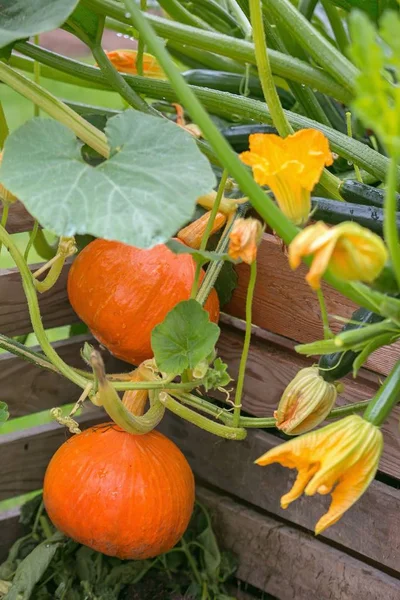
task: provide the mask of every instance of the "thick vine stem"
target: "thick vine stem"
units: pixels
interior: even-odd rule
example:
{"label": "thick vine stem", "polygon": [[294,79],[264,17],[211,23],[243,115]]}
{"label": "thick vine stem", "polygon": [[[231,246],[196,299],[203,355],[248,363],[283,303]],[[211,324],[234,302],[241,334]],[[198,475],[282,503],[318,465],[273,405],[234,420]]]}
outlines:
{"label": "thick vine stem", "polygon": [[247,433],[244,428],[231,427],[212,421],[206,417],[193,411],[173,398],[165,392],[161,392],[159,395],[159,401],[169,410],[183,419],[188,421],[202,429],[220,437],[232,440],[242,440],[246,438]]}
{"label": "thick vine stem", "polygon": [[104,407],[104,408],[113,421],[123,429],[129,433],[138,435],[142,435],[151,431],[159,424],[163,417],[165,412],[165,408],[158,398],[157,394],[150,394],[150,407],[148,411],[141,416],[135,416],[124,406],[115,389],[108,380],[105,373],[104,363],[99,352],[93,351],[91,355],[91,364],[98,383],[97,403]]}
{"label": "thick vine stem", "polygon": [[14,242],[12,238],[4,228],[0,225],[0,241],[8,250],[21,274],[23,287],[27,301],[30,316],[34,332],[43,351],[49,360],[59,372],[79,386],[85,388],[88,380],[64,362],[51,345],[47,337],[41,318],[37,295],[32,275],[26,262]]}
{"label": "thick vine stem", "polygon": [[398,158],[395,154],[391,159],[387,180],[387,187],[384,205],[384,234],[385,240],[390,252],[390,256],[398,284],[400,287],[400,244],[399,235],[396,224],[397,208],[397,196],[396,192],[398,177],[397,168],[398,170]]}
{"label": "thick vine stem", "polygon": [[105,135],[48,91],[33,82],[14,70],[6,64],[0,61],[0,80],[19,93],[29,99],[36,104],[51,116],[70,128],[81,140],[89,145],[105,158],[109,158],[109,149]]}

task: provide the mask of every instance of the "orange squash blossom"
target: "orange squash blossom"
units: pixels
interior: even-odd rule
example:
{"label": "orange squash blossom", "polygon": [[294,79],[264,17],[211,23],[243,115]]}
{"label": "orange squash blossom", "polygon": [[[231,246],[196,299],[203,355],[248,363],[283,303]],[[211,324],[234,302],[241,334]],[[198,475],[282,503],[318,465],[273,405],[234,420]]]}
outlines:
{"label": "orange squash blossom", "polygon": [[383,438],[380,429],[357,415],[352,415],[320,429],[295,438],[274,448],[256,460],[256,464],[264,466],[274,463],[278,463],[285,467],[297,469],[298,473],[296,480],[291,490],[280,499],[283,510],[304,493],[309,496],[318,493],[322,495],[332,494],[332,501],[328,511],[316,524],[315,533],[318,534],[338,521],[347,510],[360,498],[375,476],[383,447]]}

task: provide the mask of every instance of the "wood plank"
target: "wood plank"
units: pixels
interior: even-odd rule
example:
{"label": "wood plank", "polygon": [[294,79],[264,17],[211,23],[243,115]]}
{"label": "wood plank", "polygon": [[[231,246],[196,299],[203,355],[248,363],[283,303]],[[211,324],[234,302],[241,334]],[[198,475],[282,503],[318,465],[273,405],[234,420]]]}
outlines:
{"label": "wood plank", "polygon": [[[325,512],[329,497],[300,498],[285,511],[280,508],[279,500],[293,482],[294,474],[278,465],[262,468],[254,465],[253,460],[281,441],[272,435],[262,431],[249,431],[247,439],[237,443],[217,438],[168,413],[160,426],[160,430],[173,439],[186,455],[197,477],[260,508],[312,531],[319,517]],[[329,529],[320,537],[331,539],[346,548],[396,571],[400,571],[400,491],[375,481],[356,505],[349,510],[339,523]],[[26,493],[41,488],[46,467],[53,453],[67,437],[66,429],[56,424],[43,426],[0,436],[0,454],[8,459],[0,462],[0,500]],[[82,419],[82,426],[86,427],[107,420],[99,409],[90,409]]]}
{"label": "wood plank", "polygon": [[[45,371],[36,366],[10,354],[0,354],[0,386],[2,400],[8,404],[10,417],[14,418],[41,411],[64,404],[74,402],[78,397],[81,391],[74,383],[56,373]],[[85,342],[89,342],[99,349],[99,343],[90,335],[78,336],[53,344],[53,346],[65,362],[74,367],[85,369],[86,365],[81,358],[80,351]],[[117,359],[108,352],[104,350],[102,353],[108,373],[120,373],[132,370],[132,366]],[[32,349],[40,352],[40,346]]]}
{"label": "wood plank", "polygon": [[15,540],[23,534],[23,528],[19,521],[20,512],[18,507],[7,511],[0,512],[0,565],[6,558],[9,550]]}
{"label": "wood plank", "polygon": [[[23,291],[20,274],[16,268],[0,270],[0,330],[4,335],[12,336],[32,332],[32,327],[25,295]],[[66,291],[67,277],[71,263],[70,259],[63,269],[58,281],[51,290],[39,295],[39,303],[44,325],[47,328],[70,324],[79,321],[68,300]],[[32,265],[31,268],[34,272],[41,265]]]}
{"label": "wood plank", "polygon": [[[289,348],[293,345],[287,341],[284,348],[280,344],[253,336],[250,351],[244,386],[243,407],[246,412],[259,417],[271,417],[287,384],[301,368],[312,365],[313,361],[297,354]],[[383,426],[385,444],[380,466],[380,471],[400,479],[400,437],[398,433],[398,424],[400,416],[400,406],[395,408]],[[345,389],[336,402],[338,406],[367,399],[373,396],[378,388],[378,380],[379,376],[363,369],[356,381],[350,375],[344,379]],[[231,376],[236,380],[243,344],[243,333],[232,328],[223,327],[221,336],[218,343],[219,353],[223,360],[228,363]]]}
{"label": "wood plank", "polygon": [[[169,414],[162,422],[159,429],[176,443],[186,455],[198,479],[214,486],[278,517],[302,527],[312,532],[317,521],[326,511],[331,497],[317,495],[313,497],[302,497],[289,506],[286,510],[280,508],[280,497],[289,490],[295,478],[295,471],[290,471],[278,465],[261,468],[253,464],[255,459],[282,441],[265,431],[249,430],[247,439],[241,442],[231,442],[213,436]],[[329,539],[363,557],[367,558],[394,570],[400,573],[400,522],[398,518],[400,507],[400,491],[389,486],[375,481],[356,504],[348,511],[339,522],[324,532],[318,539]]]}
{"label": "wood plank", "polygon": [[[7,456],[7,460],[0,461],[0,500],[24,494],[42,487],[44,474],[48,463],[51,457],[57,449],[69,436],[68,431],[56,423],[51,423],[46,425],[31,428],[0,436],[0,452],[6,452],[1,456]],[[84,428],[109,420],[105,416],[103,411],[94,407],[88,407],[83,416],[77,419]]]}
{"label": "wood plank", "polygon": [[224,498],[204,488],[198,488],[197,493],[198,497],[211,511],[217,535],[224,547],[234,552],[239,561],[237,576],[250,584],[275,596],[281,600],[352,600],[359,598],[366,600],[375,600],[380,597],[389,600],[397,600],[400,596],[400,579],[389,576],[335,548],[327,546],[311,535],[287,526],[263,514],[258,513],[228,498]]}
{"label": "wood plank", "polygon": [[[8,218],[7,221],[7,231],[10,233],[18,233],[28,231],[32,229],[34,223],[34,219],[28,212],[24,206],[21,202],[18,201],[10,205]],[[3,205],[4,204],[0,203],[0,220],[3,213]]]}
{"label": "wood plank", "polygon": [[[310,342],[318,339],[322,339],[323,335],[318,302],[315,294],[305,281],[306,267],[302,266],[296,271],[291,271],[280,242],[270,234],[265,234],[258,253],[258,271],[253,308],[253,322],[258,326],[299,342]],[[249,267],[245,263],[237,266],[239,283],[231,302],[224,310],[237,317],[245,318],[245,300],[249,275]],[[373,354],[367,364],[368,368],[386,375],[400,355],[400,342]],[[329,314],[349,317],[355,309],[355,305],[332,288],[323,284]],[[332,319],[333,329],[337,331],[344,325]]]}

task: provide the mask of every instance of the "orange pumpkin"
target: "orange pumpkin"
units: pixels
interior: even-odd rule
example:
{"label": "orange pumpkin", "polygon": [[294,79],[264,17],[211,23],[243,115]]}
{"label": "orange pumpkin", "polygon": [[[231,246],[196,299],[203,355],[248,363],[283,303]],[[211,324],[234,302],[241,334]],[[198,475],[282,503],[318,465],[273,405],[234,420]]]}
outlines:
{"label": "orange pumpkin", "polygon": [[[84,248],[72,265],[68,281],[68,294],[72,306],[78,315],[88,326],[99,342],[109,349],[116,357],[136,365],[152,357],[151,342],[151,332],[156,325],[163,321],[168,312],[178,303],[189,298],[195,272],[195,262],[189,254],[174,254],[163,243],[150,249],[141,249],[118,242],[97,239]],[[217,322],[219,317],[219,303],[217,293],[213,289],[204,307],[209,313],[211,321]],[[205,277],[202,270],[201,278]]]}
{"label": "orange pumpkin", "polygon": [[49,516],[55,526],[74,540],[105,554],[123,559],[146,559],[168,551],[178,542],[188,525],[194,506],[194,480],[192,471],[184,456],[174,443],[157,431],[142,435],[131,435],[113,424],[107,423],[90,429],[71,438],[60,447],[51,460],[46,472],[44,483],[44,503]]}

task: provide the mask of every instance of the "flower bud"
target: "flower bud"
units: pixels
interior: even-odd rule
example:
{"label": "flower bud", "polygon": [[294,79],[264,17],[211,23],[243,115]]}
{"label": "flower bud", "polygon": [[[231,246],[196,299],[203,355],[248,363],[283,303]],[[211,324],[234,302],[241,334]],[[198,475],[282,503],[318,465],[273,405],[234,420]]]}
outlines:
{"label": "flower bud", "polygon": [[301,369],[294,378],[288,385],[283,393],[277,409],[274,414],[276,421],[276,427],[288,435],[296,435],[304,433],[312,429],[321,423],[327,417],[335,403],[337,395],[337,389],[335,385],[324,380],[319,374],[318,366]]}
{"label": "flower bud", "polygon": [[230,235],[230,240],[228,252],[230,257],[234,259],[240,259],[247,264],[251,264],[256,260],[257,248],[261,240],[264,229],[261,223],[256,219],[252,218],[244,219],[240,218],[236,220]]}
{"label": "flower bud", "polygon": [[[184,228],[180,230],[177,235],[178,239],[188,246],[194,249],[200,249],[201,241],[209,220],[211,212],[209,211],[201,216],[200,218],[194,221]],[[226,217],[222,212],[217,212],[211,230],[210,235],[214,234],[222,228],[226,221]]]}

